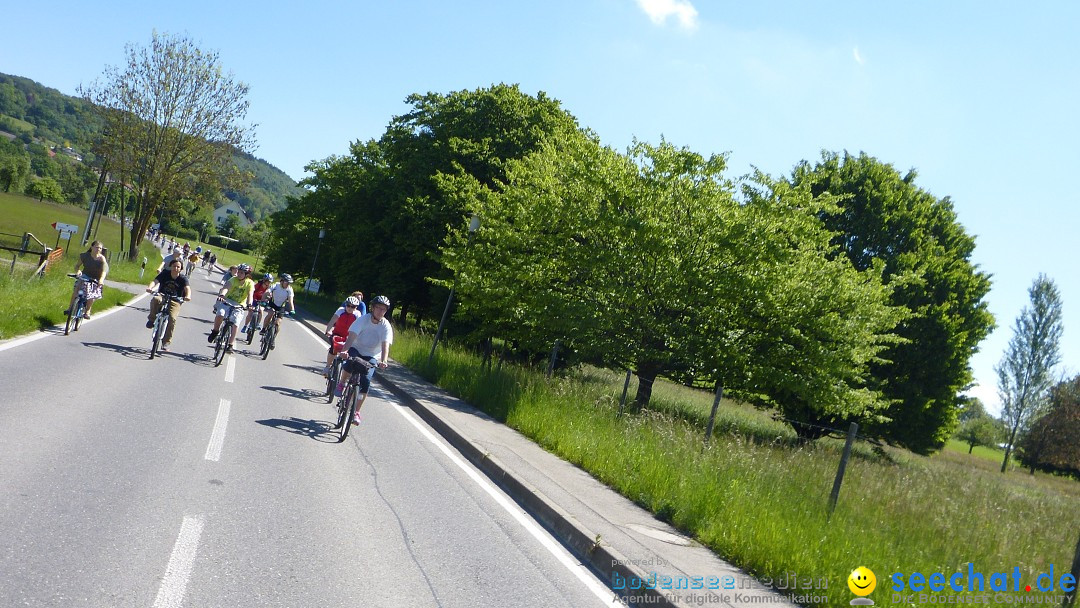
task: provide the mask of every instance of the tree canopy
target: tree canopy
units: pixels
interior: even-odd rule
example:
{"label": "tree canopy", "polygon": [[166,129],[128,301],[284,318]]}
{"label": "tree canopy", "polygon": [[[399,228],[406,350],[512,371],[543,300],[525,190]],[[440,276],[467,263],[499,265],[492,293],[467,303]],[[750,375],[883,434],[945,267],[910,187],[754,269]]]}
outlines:
{"label": "tree canopy", "polygon": [[894,333],[901,339],[889,347],[871,367],[870,388],[881,392],[890,402],[881,422],[864,430],[922,453],[940,448],[956,429],[959,394],[971,384],[973,376],[968,362],[995,324],[984,299],[990,288],[989,274],[979,271],[970,259],[976,243],[959,222],[949,198],[938,198],[915,185],[916,172],[901,174],[890,165],[865,154],[855,156],[825,152],[818,163],[803,162],[794,169],[790,182],[809,186],[814,194],[829,193],[837,197],[837,207],[819,214],[827,229],[834,232],[833,242],[858,270],[880,276],[880,280],[891,287],[890,302],[909,311]]}
{"label": "tree canopy", "polygon": [[[637,406],[646,406],[658,374],[715,380],[760,403],[776,407],[797,423],[870,416],[884,404],[862,385],[867,363],[879,352],[900,315],[886,304],[886,291],[877,279],[860,275],[847,260],[829,256],[829,236],[813,212],[830,202],[813,198],[807,189],[780,188],[758,175],[762,187],[744,204],[737,199],[733,183],[724,177],[725,157],[704,157],[664,142],[657,146],[638,142],[624,156],[585,135],[548,144],[520,161],[508,162],[507,183],[489,195],[477,184],[457,190],[472,193],[471,209],[483,216],[483,225],[472,243],[460,230],[444,249],[444,262],[454,273],[463,305],[505,337],[537,347],[556,339],[600,365],[631,368],[639,378]],[[837,287],[822,291],[821,283]]]}
{"label": "tree canopy", "polygon": [[246,152],[253,146],[253,126],[244,124],[248,107],[247,86],[222,69],[217,53],[202,50],[189,39],[181,36],[154,33],[149,47],[126,46],[126,65],[107,67],[101,79],[81,91],[85,99],[92,103],[105,125],[103,135],[95,150],[106,159],[107,171],[133,186],[136,193],[131,233],[133,242],[144,234],[162,205],[183,198],[198,198],[208,192],[220,193],[225,186],[238,187],[245,181],[229,161],[235,148]]}
{"label": "tree canopy", "polygon": [[1001,470],[1006,471],[1010,454],[1016,446],[1017,438],[1027,431],[1031,423],[1045,412],[1050,390],[1054,383],[1053,371],[1060,361],[1060,338],[1063,332],[1062,303],[1058,289],[1052,279],[1040,274],[1029,289],[1030,304],[1024,308],[1015,323],[1012,337],[1002,359],[996,368],[998,376],[998,393],[1002,403],[1002,418],[1008,429],[1008,440]]}
{"label": "tree canopy", "polygon": [[[388,295],[400,311],[432,316],[447,293],[427,279],[446,277],[436,257],[447,231],[468,221],[460,199],[448,197],[438,184],[444,177],[467,175],[486,187],[502,179],[506,160],[525,156],[547,139],[562,137],[578,128],[575,119],[545,94],[527,95],[518,86],[501,84],[482,89],[408,96],[409,112],[393,118],[381,139],[352,144],[349,155],[312,163],[307,169],[315,174],[303,183],[309,190],[284,213],[274,217],[275,233],[269,257],[271,263],[306,270],[314,259],[320,229],[326,229],[324,248],[328,256],[315,272],[329,289],[376,291]],[[356,263],[357,257],[378,257],[378,264]]]}

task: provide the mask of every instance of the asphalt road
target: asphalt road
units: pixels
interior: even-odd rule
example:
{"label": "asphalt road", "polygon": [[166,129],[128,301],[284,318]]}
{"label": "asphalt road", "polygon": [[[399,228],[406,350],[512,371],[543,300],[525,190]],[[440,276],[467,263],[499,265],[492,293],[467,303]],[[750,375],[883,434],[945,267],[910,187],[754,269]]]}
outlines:
{"label": "asphalt road", "polygon": [[364,421],[342,445],[330,430],[335,411],[322,396],[324,346],[299,323],[285,320],[277,347],[265,362],[256,356],[257,345],[242,345],[219,367],[213,367],[206,338],[210,325],[213,286],[201,270],[193,279],[194,300],[183,306],[171,352],[148,361],[147,297],[84,324],[79,332],[0,347],[0,606],[379,607],[612,606],[611,594],[567,553],[393,398],[374,388],[363,410]]}

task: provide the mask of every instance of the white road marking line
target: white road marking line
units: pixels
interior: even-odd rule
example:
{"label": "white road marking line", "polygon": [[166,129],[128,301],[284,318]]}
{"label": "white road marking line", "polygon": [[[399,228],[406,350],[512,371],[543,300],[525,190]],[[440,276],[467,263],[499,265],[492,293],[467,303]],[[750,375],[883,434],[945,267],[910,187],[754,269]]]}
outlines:
{"label": "white road marking line", "polygon": [[306,323],[300,322],[299,324],[306,332],[309,335],[316,340],[319,344],[325,348],[327,348],[328,343],[326,339],[324,334],[317,334],[312,330],[308,326]]}
{"label": "white road marking line", "polygon": [[[63,324],[51,326],[59,332],[42,332],[11,340],[0,345],[0,352],[42,339],[53,336],[62,336]],[[114,307],[104,312],[94,315],[92,319],[88,320],[83,320],[80,327],[97,320],[115,313],[138,302],[150,294],[143,293],[126,303]]]}
{"label": "white road marking line", "polygon": [[182,606],[185,592],[193,569],[194,561],[203,527],[202,521],[196,517],[185,517],[171,555],[158,593],[153,604],[153,608],[178,608]]}
{"label": "white road marking line", "polygon": [[219,461],[223,447],[231,404],[230,400],[221,399],[213,431],[206,452],[204,459],[215,462]]}
{"label": "white road marking line", "polygon": [[602,585],[590,571],[570,554],[517,505],[510,500],[485,478],[468,464],[445,443],[437,439],[409,409],[395,398],[379,390],[375,390],[378,396],[395,405],[393,409],[401,415],[489,495],[565,567],[572,573],[597,597],[607,605],[622,605],[613,592]]}
{"label": "white road marking line", "polygon": [[234,356],[229,356],[226,368],[225,377],[225,381],[229,383],[233,383],[235,375],[235,365],[236,361]]}

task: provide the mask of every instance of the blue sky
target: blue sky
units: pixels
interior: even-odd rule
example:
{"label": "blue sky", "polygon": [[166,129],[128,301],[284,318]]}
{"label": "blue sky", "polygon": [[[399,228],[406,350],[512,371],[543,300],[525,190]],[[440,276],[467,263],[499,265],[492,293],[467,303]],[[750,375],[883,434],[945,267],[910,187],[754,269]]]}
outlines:
{"label": "blue sky", "polygon": [[993,367],[1000,359],[1036,274],[1043,271],[1058,283],[1065,305],[1064,372],[1080,372],[1080,284],[1072,260],[1077,248],[1072,236],[1080,214],[1073,178],[1080,167],[1080,124],[1075,105],[1080,96],[1080,3],[1070,2],[717,2],[702,0],[615,0],[350,2],[204,1],[153,3],[109,0],[102,2],[13,3],[0,10],[9,26],[0,38],[0,72],[27,77],[69,94],[123,60],[124,43],[146,44],[153,30],[187,34],[204,48],[219,51],[223,65],[251,87],[251,121],[257,123],[258,155],[299,179],[307,162],[346,152],[349,142],[379,137],[392,116],[405,112],[405,96],[517,82],[527,93],[547,92],[611,146],[624,150],[634,137],[655,143],[660,137],[703,154],[728,153],[732,177],[747,173],[753,165],[772,175],[787,174],[800,159],[817,160],[822,149],[868,153],[903,170],[917,169],[919,186],[953,201],[961,222],[978,238],[974,261],[994,277],[988,302],[1000,325],[971,362],[980,386],[973,391],[997,410]]}

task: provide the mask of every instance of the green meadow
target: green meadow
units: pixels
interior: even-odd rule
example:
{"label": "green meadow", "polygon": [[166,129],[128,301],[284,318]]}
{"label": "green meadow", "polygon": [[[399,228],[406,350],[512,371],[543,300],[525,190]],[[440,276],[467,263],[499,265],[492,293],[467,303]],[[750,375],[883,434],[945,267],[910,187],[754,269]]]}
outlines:
{"label": "green meadow", "polygon": [[827,518],[826,507],[842,449],[842,441],[830,439],[809,443],[797,442],[789,428],[762,411],[725,400],[721,406],[717,433],[707,448],[703,444],[703,429],[713,395],[667,383],[657,387],[654,407],[640,414],[617,414],[625,376],[591,368],[548,380],[541,371],[505,365],[488,372],[481,367],[480,357],[455,346],[441,347],[432,366],[426,365],[431,337],[399,330],[392,351],[393,358],[506,423],[586,471],[753,575],[778,579],[786,574],[827,579],[832,602],[848,601],[847,575],[860,564],[878,573],[879,590],[889,590],[881,581],[895,572],[951,573],[974,568],[985,573],[1020,569],[1027,582],[1053,565],[1056,573],[1068,572],[1080,527],[1080,482],[1014,470],[1002,476],[994,466],[972,466],[972,461],[992,462],[950,449],[928,458],[900,450],[857,442],[833,517]]}

